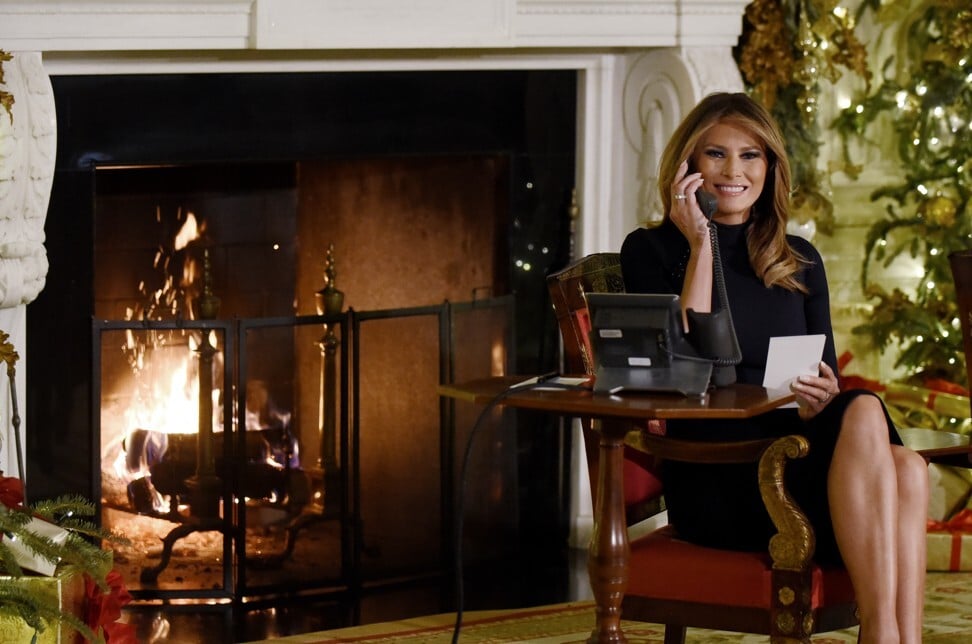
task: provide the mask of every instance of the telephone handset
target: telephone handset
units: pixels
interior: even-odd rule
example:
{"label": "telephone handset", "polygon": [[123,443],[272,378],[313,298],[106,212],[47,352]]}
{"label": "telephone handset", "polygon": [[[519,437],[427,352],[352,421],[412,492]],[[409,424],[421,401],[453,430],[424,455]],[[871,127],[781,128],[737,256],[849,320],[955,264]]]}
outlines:
{"label": "telephone handset", "polygon": [[718,387],[733,384],[736,380],[735,365],[739,364],[742,358],[733,323],[727,295],[719,246],[716,225],[712,220],[717,208],[717,199],[711,194],[699,188],[696,193],[696,198],[701,210],[708,220],[708,224],[713,258],[713,280],[720,306],[719,310],[708,313],[699,313],[690,308],[686,312],[689,323],[689,338],[701,356],[713,361],[712,384]]}
{"label": "telephone handset", "polygon": [[702,212],[709,221],[710,225],[718,206],[716,197],[700,188],[696,192],[696,198]]}

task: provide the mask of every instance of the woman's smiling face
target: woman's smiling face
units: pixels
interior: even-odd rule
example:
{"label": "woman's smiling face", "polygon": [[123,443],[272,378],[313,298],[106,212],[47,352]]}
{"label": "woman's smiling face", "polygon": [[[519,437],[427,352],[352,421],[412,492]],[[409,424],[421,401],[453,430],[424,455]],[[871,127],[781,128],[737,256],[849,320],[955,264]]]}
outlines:
{"label": "woman's smiling face", "polygon": [[704,181],[703,189],[717,197],[718,207],[713,219],[728,224],[738,224],[748,220],[752,208],[763,190],[768,168],[767,156],[761,141],[752,135],[749,131],[731,123],[718,123],[709,129],[700,140],[693,156],[695,170],[701,173]]}

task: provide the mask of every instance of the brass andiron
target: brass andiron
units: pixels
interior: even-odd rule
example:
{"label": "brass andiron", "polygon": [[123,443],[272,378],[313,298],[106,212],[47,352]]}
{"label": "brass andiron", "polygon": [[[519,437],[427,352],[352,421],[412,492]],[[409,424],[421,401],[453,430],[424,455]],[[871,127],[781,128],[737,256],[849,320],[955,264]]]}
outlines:
{"label": "brass andiron", "polygon": [[[221,479],[216,475],[213,428],[213,406],[212,402],[213,380],[212,370],[216,349],[210,342],[209,333],[203,330],[197,352],[199,359],[198,382],[199,395],[198,406],[197,460],[196,473],[185,482],[190,491],[190,506],[192,516],[203,519],[218,518],[221,484]],[[203,259],[203,292],[197,300],[198,318],[202,320],[215,320],[219,315],[220,300],[212,293],[210,257],[206,248]]]}
{"label": "brass andiron", "polygon": [[[227,524],[220,516],[219,511],[222,481],[216,473],[214,448],[212,391],[213,387],[212,367],[217,350],[210,342],[208,330],[202,328],[200,342],[196,351],[199,360],[198,379],[199,394],[198,407],[197,458],[195,473],[184,482],[189,491],[190,515],[183,524],[176,526],[163,539],[163,548],[159,565],[141,570],[141,580],[145,583],[154,583],[169,563],[174,545],[177,540],[192,533],[218,530],[226,534]],[[196,301],[196,317],[201,320],[215,320],[219,315],[220,300],[212,293],[212,276],[209,252],[206,248],[203,255],[203,291]]]}
{"label": "brass andiron", "polygon": [[[315,496],[320,509],[323,513],[326,490],[330,487],[326,482],[337,483],[336,434],[336,408],[337,404],[336,379],[336,355],[339,342],[334,330],[334,325],[323,323],[324,334],[318,343],[321,350],[321,386],[320,390],[319,429],[320,448],[315,479]],[[344,293],[335,287],[336,269],[334,257],[334,246],[332,242],[327,249],[324,276],[325,286],[315,294],[317,313],[324,316],[338,315],[343,311]]]}
{"label": "brass andiron", "polygon": [[[336,354],[340,342],[331,324],[323,323],[323,336],[315,343],[321,349],[321,373],[319,397],[319,431],[320,447],[314,467],[307,468],[312,490],[312,502],[305,508],[287,526],[287,539],[285,548],[282,552],[257,558],[248,558],[248,565],[265,569],[280,566],[293,553],[299,531],[314,523],[325,519],[325,496],[328,490],[339,484],[340,480],[336,456],[336,408],[337,404],[336,379]],[[336,288],[335,277],[334,245],[330,244],[326,253],[324,277],[325,286],[315,294],[318,315],[328,316],[340,314],[343,308],[344,293]]]}

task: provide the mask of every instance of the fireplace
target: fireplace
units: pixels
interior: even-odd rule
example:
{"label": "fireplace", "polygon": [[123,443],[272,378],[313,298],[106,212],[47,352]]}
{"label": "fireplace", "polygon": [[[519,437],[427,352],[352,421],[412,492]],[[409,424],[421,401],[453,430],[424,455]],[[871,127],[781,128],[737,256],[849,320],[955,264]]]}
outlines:
{"label": "fireplace", "polygon": [[[226,541],[242,533],[235,551],[245,550],[249,593],[278,588],[297,569],[305,586],[346,583],[349,559],[357,576],[374,579],[442,568],[450,545],[449,502],[459,447],[443,437],[434,385],[441,380],[439,315],[422,309],[481,304],[507,297],[517,325],[498,317],[491,327],[517,334],[488,349],[502,351],[468,377],[497,371],[537,372],[556,368],[556,332],[545,298],[544,274],[567,260],[573,178],[575,73],[568,71],[485,71],[476,73],[258,74],[54,78],[54,94],[63,129],[46,231],[51,267],[46,287],[28,311],[28,324],[47,323],[64,343],[33,343],[28,395],[35,426],[27,441],[32,494],[41,497],[73,489],[102,501],[102,521],[133,542],[115,552],[133,590],[151,597],[225,589]],[[492,516],[490,556],[535,540],[563,539],[566,528],[563,440],[554,420],[535,419],[532,432],[497,436],[491,449],[496,475],[470,485],[480,516]],[[356,464],[355,479],[335,477],[327,491],[319,472],[323,325],[316,299],[331,267],[353,318],[334,320],[339,343],[355,326],[363,357],[356,361],[343,343],[336,362],[344,378],[362,377],[353,399],[336,396],[338,416],[359,405],[343,437],[358,446],[331,473]],[[210,495],[223,510],[195,508],[186,484],[196,468],[200,401],[212,396],[215,459],[221,480],[235,479],[241,488]],[[205,290],[220,299],[220,309],[210,327],[199,328],[194,303]],[[210,394],[199,390],[200,344],[216,347]],[[291,534],[293,519],[318,502],[328,519]],[[246,523],[225,528],[228,506],[246,499]],[[84,398],[62,405],[55,393],[71,389],[92,392],[87,412]],[[218,102],[189,99],[177,110],[170,98],[221,96]],[[62,347],[92,345],[92,353],[63,354]],[[163,409],[141,409],[150,389]],[[479,352],[472,342],[458,359],[470,363]],[[340,426],[327,447],[340,453]],[[388,481],[398,481],[395,495],[385,492]],[[362,527],[347,538],[344,523]],[[240,431],[224,430],[231,415]],[[198,514],[216,520],[191,525]],[[230,453],[244,462],[227,466]]]}

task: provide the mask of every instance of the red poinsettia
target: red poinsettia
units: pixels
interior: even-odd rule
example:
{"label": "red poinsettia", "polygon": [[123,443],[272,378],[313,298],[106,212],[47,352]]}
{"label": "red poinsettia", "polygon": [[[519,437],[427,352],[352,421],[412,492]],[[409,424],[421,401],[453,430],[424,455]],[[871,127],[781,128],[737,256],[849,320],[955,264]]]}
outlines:
{"label": "red poinsettia", "polygon": [[132,625],[119,621],[122,614],[122,607],[130,602],[132,598],[125,585],[121,575],[117,570],[113,570],[108,573],[106,581],[110,590],[106,593],[88,576],[85,580],[86,607],[85,612],[85,623],[95,632],[102,631],[106,641],[110,644],[137,644],[135,629]]}
{"label": "red poinsettia", "polygon": [[24,490],[23,483],[19,478],[2,476],[2,472],[0,472],[0,503],[9,508],[16,508],[22,506],[24,499]]}

